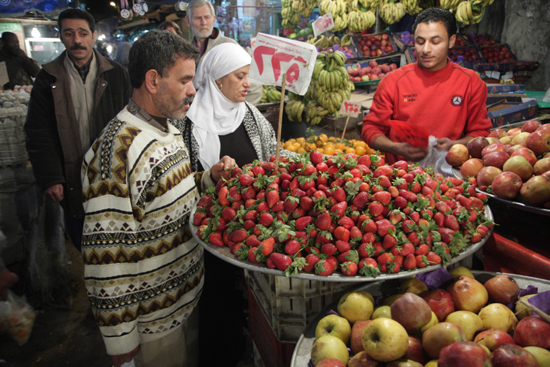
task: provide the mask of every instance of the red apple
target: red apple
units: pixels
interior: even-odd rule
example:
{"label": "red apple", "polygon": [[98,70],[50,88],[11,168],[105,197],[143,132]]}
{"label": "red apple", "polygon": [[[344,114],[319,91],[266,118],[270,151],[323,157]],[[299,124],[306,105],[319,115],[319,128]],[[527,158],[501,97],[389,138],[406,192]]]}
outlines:
{"label": "red apple", "polygon": [[550,128],[542,131],[540,127],[539,129],[528,136],[526,142],[526,146],[534,152],[537,156],[549,150],[550,150]]}
{"label": "red apple", "polygon": [[528,120],[523,126],[521,131],[523,132],[527,132],[531,133],[537,130],[541,125],[541,123],[537,120]]}
{"label": "red apple", "polygon": [[458,326],[452,323],[446,322],[439,323],[431,327],[424,332],[422,338],[422,344],[424,349],[430,358],[435,359],[439,358],[440,353],[442,349],[454,343],[459,342],[466,341],[466,337],[464,331]]}
{"label": "red apple", "polygon": [[417,338],[410,336],[409,337],[409,347],[407,351],[407,352],[403,358],[415,361],[423,365],[426,361],[426,356],[421,343]]}
{"label": "red apple", "polygon": [[363,79],[359,76],[355,76],[357,77],[354,77],[354,81],[357,82],[361,82],[362,80]]}
{"label": "red apple", "polygon": [[394,71],[393,70],[397,69],[397,67],[395,63],[393,63],[389,65],[390,69],[390,70]]}
{"label": "red apple", "polygon": [[534,206],[538,206],[550,200],[550,183],[545,177],[541,176],[534,176],[523,184],[520,190],[520,195],[521,201]]}
{"label": "red apple", "polygon": [[373,60],[374,61],[370,61],[369,64],[370,67],[373,68],[378,66],[378,63],[377,62]]}
{"label": "red apple", "polygon": [[491,188],[493,192],[497,197],[510,200],[515,198],[518,195],[523,183],[522,179],[516,174],[512,172],[503,172],[494,178]]}
{"label": "red apple", "polygon": [[349,361],[347,366],[350,367],[377,367],[381,365],[381,362],[379,362],[375,360],[364,351],[361,351],[353,356]]}
{"label": "red apple", "polygon": [[485,147],[489,145],[489,143],[487,139],[483,137],[476,137],[468,142],[467,147],[470,154],[473,158],[482,158],[481,152]]}
{"label": "red apple", "polygon": [[508,304],[512,302],[517,293],[520,289],[517,283],[511,276],[503,274],[499,274],[492,278],[487,281],[484,285],[489,295],[490,300],[504,304]]}
{"label": "red apple", "polygon": [[535,131],[550,131],[550,124],[548,123],[542,125]]}
{"label": "red apple", "polygon": [[451,313],[455,311],[452,299],[450,293],[444,290],[440,289],[435,290],[431,291],[423,297],[437,317],[440,322],[444,321],[447,316]]}
{"label": "red apple", "polygon": [[440,367],[462,367],[466,366],[471,367],[486,367],[489,363],[489,357],[484,349],[478,344],[467,341],[452,344],[442,349],[439,358],[437,366]]}
{"label": "red apple", "polygon": [[391,308],[391,317],[405,328],[409,335],[417,332],[431,320],[431,311],[430,307],[425,300],[415,294],[407,292],[392,303]]}
{"label": "red apple", "polygon": [[514,340],[509,334],[502,330],[498,329],[490,329],[481,332],[475,337],[474,342],[487,347],[491,351],[493,351],[499,347],[505,344],[515,344]]}
{"label": "red apple", "polygon": [[545,172],[549,171],[550,169],[550,157],[548,158],[543,158],[537,161],[534,165],[534,174],[537,175],[541,175]]}
{"label": "red apple", "polygon": [[506,152],[502,151],[495,151],[485,154],[483,157],[483,165],[486,166],[492,166],[501,169],[506,161],[509,159],[509,155]]}
{"label": "red apple", "polygon": [[465,145],[459,144],[454,144],[449,150],[446,154],[445,158],[447,163],[452,166],[460,166],[469,159],[469,154],[468,149]]}
{"label": "red apple", "polygon": [[391,72],[390,71],[390,69],[388,65],[386,64],[381,65],[380,67],[382,71],[382,72],[387,73]]}
{"label": "red apple", "polygon": [[380,74],[382,71],[382,70],[379,66],[375,66],[377,67],[372,68],[372,73],[376,74]]}
{"label": "red apple", "polygon": [[368,67],[363,68],[366,72],[366,74],[370,74],[372,72],[372,68],[370,66],[366,66]]}
{"label": "red apple", "polygon": [[461,169],[460,167],[460,172],[464,180],[465,180],[471,177],[476,177],[479,172],[484,166],[482,160],[478,158],[471,158],[462,164]]}
{"label": "red apple", "polygon": [[520,147],[516,149],[514,149],[512,153],[511,151],[511,156],[521,155],[522,156],[532,165],[530,166],[534,166],[537,161],[537,158],[535,154],[529,149],[525,147]]}
{"label": "red apple", "polygon": [[515,136],[520,133],[521,133],[521,128],[517,127],[519,128],[513,128],[508,130],[507,133],[510,136]]}
{"label": "red apple", "polygon": [[489,153],[495,152],[497,151],[506,152],[506,149],[504,145],[500,143],[492,143],[482,149],[481,153],[482,157]]}
{"label": "red apple", "polygon": [[490,357],[490,361],[493,367],[540,367],[535,357],[531,353],[519,346],[514,344],[506,344],[493,351]]}
{"label": "red apple", "polygon": [[334,358],[330,358],[328,359],[324,359],[317,363],[315,367],[346,367],[346,366],[343,362],[338,359]]}
{"label": "red apple", "polygon": [[369,322],[373,320],[359,320],[354,323],[352,328],[351,335],[350,346],[352,353],[356,354],[364,350],[363,347],[361,338],[363,330]]}
{"label": "red apple", "polygon": [[502,129],[498,128],[497,129],[491,130],[489,134],[489,137],[494,137],[498,139],[499,139],[507,135],[506,131]]}
{"label": "red apple", "polygon": [[534,346],[546,349],[550,349],[550,324],[541,319],[539,315],[534,315],[523,318],[518,323],[514,332],[514,339],[515,343],[523,347],[530,346]]}
{"label": "red apple", "polygon": [[517,156],[510,157],[504,164],[502,168],[504,172],[513,172],[517,174],[523,181],[527,181],[533,174],[533,168],[531,164],[524,157],[520,155],[515,155]]}
{"label": "red apple", "polygon": [[480,187],[483,186],[488,186],[492,185],[492,183],[495,177],[502,172],[499,168],[489,166],[481,169],[476,177],[477,178],[477,182]]}
{"label": "red apple", "polygon": [[475,279],[468,276],[461,276],[454,282],[448,286],[447,290],[451,295],[455,309],[470,311],[476,313],[488,302],[488,295],[487,291],[483,285]]}

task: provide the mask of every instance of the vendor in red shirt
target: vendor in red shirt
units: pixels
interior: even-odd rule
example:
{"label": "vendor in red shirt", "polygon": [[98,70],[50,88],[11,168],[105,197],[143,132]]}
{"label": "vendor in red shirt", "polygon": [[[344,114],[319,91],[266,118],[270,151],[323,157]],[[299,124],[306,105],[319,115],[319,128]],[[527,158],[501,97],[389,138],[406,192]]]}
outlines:
{"label": "vendor in red shirt", "polygon": [[491,123],[487,116],[486,100],[488,91],[485,84],[475,72],[451,62],[448,57],[448,50],[455,45],[457,28],[455,17],[451,12],[438,8],[431,8],[420,12],[413,27],[415,48],[418,61],[400,68],[389,74],[381,81],[375,94],[371,111],[365,116],[362,131],[362,138],[371,147],[386,153],[386,162],[390,164],[401,159],[415,162],[424,158],[427,153],[426,148],[403,142],[392,141],[390,132],[393,121],[403,121],[423,128],[438,139],[437,149],[447,150],[454,144],[466,144],[471,138],[489,135]]}

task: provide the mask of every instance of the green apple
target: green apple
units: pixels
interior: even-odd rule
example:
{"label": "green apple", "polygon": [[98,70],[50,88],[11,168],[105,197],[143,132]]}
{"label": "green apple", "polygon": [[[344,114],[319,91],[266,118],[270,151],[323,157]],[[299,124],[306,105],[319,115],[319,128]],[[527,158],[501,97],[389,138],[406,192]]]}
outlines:
{"label": "green apple", "polygon": [[371,317],[372,320],[383,317],[392,319],[391,318],[391,307],[389,306],[383,305],[385,306],[380,306],[375,309]]}
{"label": "green apple", "polygon": [[436,314],[432,311],[432,314],[430,322],[429,322],[420,329],[422,330],[420,330],[422,334],[428,329],[433,326],[439,323],[439,321]]}
{"label": "green apple", "polygon": [[448,269],[449,273],[453,279],[456,278],[460,277],[462,275],[468,276],[472,278],[475,278],[472,272],[467,268],[463,266],[460,266],[456,267]]}
{"label": "green apple", "polygon": [[461,327],[465,334],[468,341],[473,341],[475,333],[485,328],[483,322],[479,316],[472,312],[468,311],[455,311],[448,315],[445,322],[450,322],[455,324]]}
{"label": "green apple", "polygon": [[374,306],[374,299],[370,293],[363,291],[357,292],[349,292],[343,295],[340,299],[337,308],[338,313],[345,318],[352,324],[360,320],[369,320],[373,312]]}
{"label": "green apple", "polygon": [[332,315],[326,316],[319,321],[316,328],[315,335],[316,339],[320,339],[322,336],[329,335],[337,337],[341,340],[346,344],[349,342],[351,334],[351,328],[350,324],[347,319],[337,315]]}
{"label": "green apple", "polygon": [[498,303],[492,303],[483,308],[478,314],[482,321],[485,328],[490,329],[498,329],[503,331],[509,334],[511,334],[515,328],[518,322],[516,317],[512,311],[506,306],[502,304]]}
{"label": "green apple", "polygon": [[[522,319],[529,316],[533,316],[533,311],[523,304],[519,302],[519,299],[515,306],[516,316],[520,319]],[[520,298],[521,299],[523,299],[527,300],[532,297],[536,295],[534,294],[530,294],[532,295],[527,295]]]}
{"label": "green apple", "polygon": [[422,346],[430,358],[434,359],[439,358],[440,353],[443,348],[456,342],[466,341],[466,337],[463,330],[458,325],[447,322],[443,322],[435,325],[425,331],[422,337]]}
{"label": "green apple", "polygon": [[362,339],[364,350],[377,361],[386,362],[392,361],[403,357],[407,352],[409,345],[409,337],[404,327],[394,320],[387,318],[378,318],[368,324],[363,331]]}
{"label": "green apple", "polygon": [[429,361],[427,364],[426,363],[424,367],[438,367],[438,360],[433,360]]}
{"label": "green apple", "polygon": [[346,344],[342,340],[337,337],[329,335],[326,335],[316,339],[312,347],[311,354],[311,358],[314,365],[315,366],[321,361],[325,359],[334,358],[340,360],[346,366],[349,360],[349,353]]}
{"label": "green apple", "polygon": [[540,366],[541,367],[550,367],[550,351],[547,350],[539,347],[533,346],[528,346],[523,348],[528,351],[535,356],[536,359]]}
{"label": "green apple", "polygon": [[403,280],[399,288],[400,292],[404,294],[408,292],[413,294],[420,295],[426,292],[428,292],[428,289],[425,283],[420,280],[416,278],[408,278],[404,280]]}

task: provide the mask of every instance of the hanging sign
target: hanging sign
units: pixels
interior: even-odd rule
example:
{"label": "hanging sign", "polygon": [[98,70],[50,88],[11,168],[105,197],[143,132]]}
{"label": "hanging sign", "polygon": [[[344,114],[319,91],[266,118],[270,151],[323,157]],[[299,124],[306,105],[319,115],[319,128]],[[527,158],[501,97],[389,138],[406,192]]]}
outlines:
{"label": "hanging sign", "polygon": [[314,21],[312,25],[315,38],[316,37],[324,32],[328,31],[334,28],[335,24],[332,15],[330,12],[320,17],[315,21]]}

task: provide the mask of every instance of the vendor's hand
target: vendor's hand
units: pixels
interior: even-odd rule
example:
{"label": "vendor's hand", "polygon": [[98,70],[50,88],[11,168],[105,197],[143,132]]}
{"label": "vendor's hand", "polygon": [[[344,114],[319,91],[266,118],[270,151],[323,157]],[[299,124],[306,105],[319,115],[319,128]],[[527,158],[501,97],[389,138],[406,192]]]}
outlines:
{"label": "vendor's hand", "polygon": [[0,274],[0,299],[4,298],[7,294],[10,287],[18,281],[18,276],[15,274],[11,272],[6,268]]}
{"label": "vendor's hand", "polygon": [[128,353],[120,355],[117,355],[111,356],[114,367],[119,367],[124,363],[130,362],[137,354],[139,350],[139,344],[135,349]]}
{"label": "vendor's hand", "polygon": [[437,138],[437,143],[434,147],[440,150],[445,151],[449,150],[454,144],[455,143],[448,138],[439,138],[438,140]]}
{"label": "vendor's hand", "polygon": [[55,202],[59,202],[63,199],[64,195],[63,193],[64,189],[62,184],[57,184],[50,187],[44,191],[44,194],[51,200]]}
{"label": "vendor's hand", "polygon": [[221,160],[210,168],[210,173],[212,178],[216,183],[222,176],[225,168],[226,169],[232,168],[234,167],[238,167],[234,159],[228,156],[223,156]]}
{"label": "vendor's hand", "polygon": [[394,154],[398,155],[403,156],[406,161],[417,162],[421,160],[426,156],[427,152],[426,148],[422,147],[415,147],[408,143],[397,143],[394,150]]}

